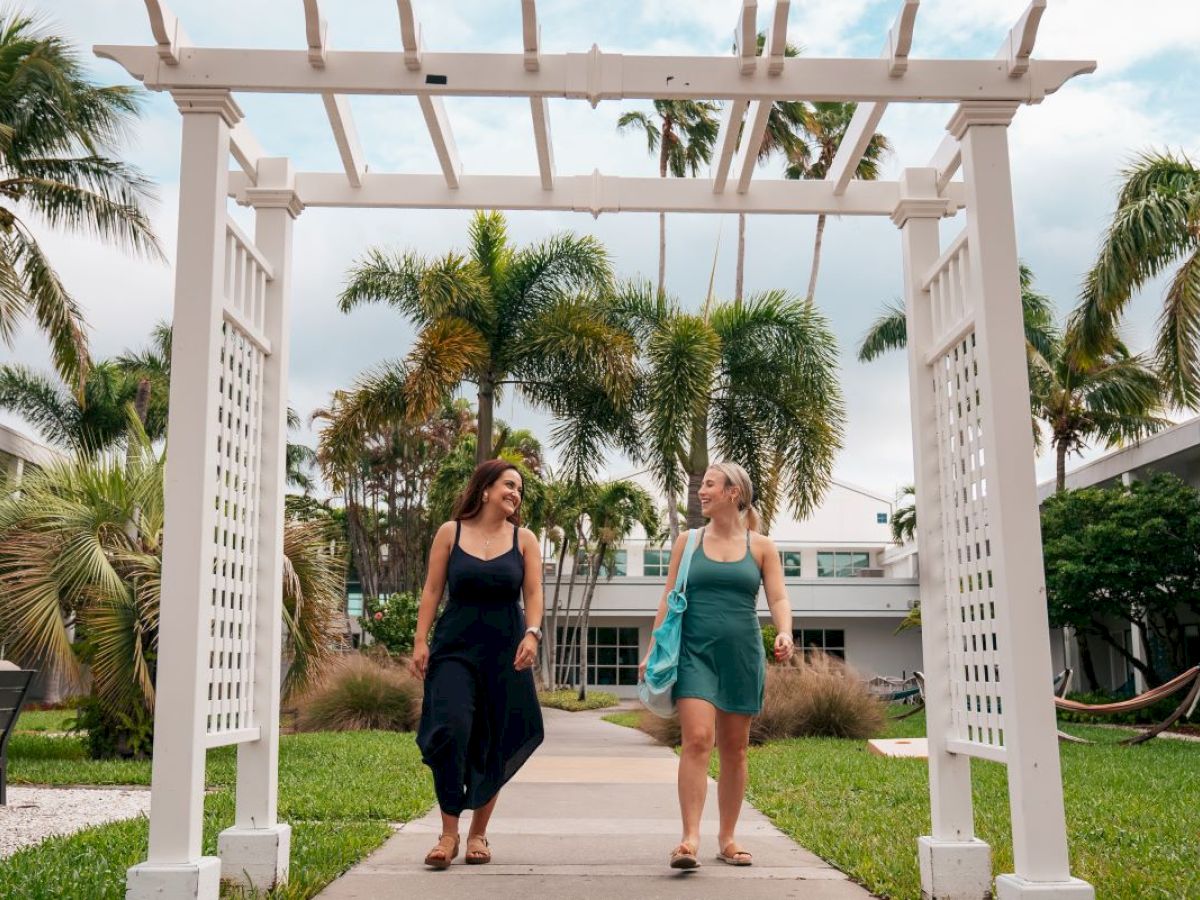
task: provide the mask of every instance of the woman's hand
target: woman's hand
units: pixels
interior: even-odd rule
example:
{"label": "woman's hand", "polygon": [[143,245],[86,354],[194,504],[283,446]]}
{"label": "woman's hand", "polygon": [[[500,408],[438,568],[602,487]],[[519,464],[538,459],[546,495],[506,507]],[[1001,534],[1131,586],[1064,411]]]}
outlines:
{"label": "woman's hand", "polygon": [[785,662],[792,657],[794,650],[794,642],[791,634],[787,632],[780,632],[775,639],[774,650],[775,658],[777,662]]}
{"label": "woman's hand", "polygon": [[531,633],[527,633],[520,643],[518,647],[514,662],[514,666],[517,671],[523,671],[533,666],[537,656],[539,643],[536,637]]}
{"label": "woman's hand", "polygon": [[638,678],[640,682],[645,679],[647,669],[648,665],[649,653],[640,661],[638,669]]}
{"label": "woman's hand", "polygon": [[427,671],[429,656],[429,648],[427,642],[423,641],[415,641],[414,648],[410,660],[410,670],[415,677],[424,680]]}

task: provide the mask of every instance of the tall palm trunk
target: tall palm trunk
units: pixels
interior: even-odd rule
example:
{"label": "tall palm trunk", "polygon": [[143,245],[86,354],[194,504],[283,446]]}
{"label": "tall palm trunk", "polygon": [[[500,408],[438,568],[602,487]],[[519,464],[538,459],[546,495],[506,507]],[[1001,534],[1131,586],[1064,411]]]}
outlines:
{"label": "tall palm trunk", "polygon": [[480,379],[478,394],[478,413],[477,420],[478,424],[476,461],[478,465],[492,458],[493,436],[494,381],[490,375]]}
{"label": "tall palm trunk", "polygon": [[[569,683],[570,660],[573,646],[571,639],[571,612],[578,568],[577,561],[577,544],[575,544],[570,551],[573,561],[571,576],[568,585],[567,599],[563,616],[563,620],[565,629],[566,645],[561,652],[557,667],[558,671],[555,678],[556,685]],[[576,643],[579,638],[576,634]]]}
{"label": "tall palm trunk", "polygon": [[812,265],[806,299],[811,302],[814,297],[818,274],[823,235],[827,218],[825,214],[820,214],[817,220]]}
{"label": "tall palm trunk", "polygon": [[1065,464],[1067,453],[1067,445],[1066,441],[1056,439],[1054,443],[1056,452],[1056,493],[1061,493],[1065,491],[1065,476],[1066,478]]}
{"label": "tall palm trunk", "polygon": [[[665,212],[659,212],[659,253],[657,289],[660,296],[665,292],[666,221]],[[663,122],[660,145],[660,177],[667,178],[668,147],[673,129],[673,120],[668,117]]]}
{"label": "tall palm trunk", "polygon": [[678,498],[674,491],[670,491],[667,495],[667,502],[668,506],[667,510],[670,535],[672,546],[680,531],[680,527],[678,507]]}
{"label": "tall palm trunk", "polygon": [[551,604],[545,625],[542,644],[544,655],[544,670],[543,679],[546,688],[551,690],[557,688],[557,631],[563,568],[567,552],[568,542],[564,531],[563,541],[559,551],[556,569],[555,585]]}
{"label": "tall palm trunk", "polygon": [[580,632],[582,672],[578,697],[581,702],[586,700],[588,666],[587,661],[587,639],[591,607],[599,575],[600,561],[604,558],[608,546],[602,542],[598,547],[593,559],[586,592],[581,609],[581,627]]}
{"label": "tall palm trunk", "polygon": [[744,280],[745,238],[746,217],[744,213],[738,213],[738,230],[737,253],[735,284],[735,302],[740,304],[743,298]]}
{"label": "tall palm trunk", "polygon": [[687,525],[689,529],[699,528],[705,523],[701,510],[698,492],[703,480],[703,476],[709,465],[708,438],[707,428],[708,410],[706,409],[694,419],[688,470]]}

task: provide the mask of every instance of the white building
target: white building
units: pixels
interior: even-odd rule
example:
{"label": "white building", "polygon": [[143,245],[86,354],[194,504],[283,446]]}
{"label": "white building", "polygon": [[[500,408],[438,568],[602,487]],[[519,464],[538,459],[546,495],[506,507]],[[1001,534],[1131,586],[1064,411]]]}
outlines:
{"label": "white building", "polygon": [[[786,585],[793,612],[796,646],[818,646],[843,658],[865,677],[876,675],[904,676],[921,667],[921,634],[913,629],[895,635],[895,628],[920,598],[913,552],[895,547],[890,533],[893,500],[862,488],[834,479],[821,505],[802,522],[781,513],[769,531],[781,554]],[[636,694],[637,664],[646,651],[655,615],[665,588],[670,546],[650,545],[640,528],[617,550],[612,578],[601,576],[593,603],[588,638],[589,684],[627,696]],[[549,607],[555,590],[554,563],[547,554],[546,600]],[[764,595],[759,593],[759,617],[764,625],[772,623]],[[560,605],[565,605],[567,577],[564,573]],[[577,585],[573,602],[577,609],[583,591]]]}

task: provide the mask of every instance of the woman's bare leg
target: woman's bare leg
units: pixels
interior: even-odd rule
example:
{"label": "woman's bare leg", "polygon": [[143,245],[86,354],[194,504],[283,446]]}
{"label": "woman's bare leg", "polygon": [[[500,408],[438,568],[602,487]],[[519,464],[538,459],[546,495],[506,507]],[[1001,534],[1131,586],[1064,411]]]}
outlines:
{"label": "woman's bare leg", "polygon": [[716,708],[706,701],[693,698],[679,699],[677,704],[682,736],[681,752],[678,773],[678,791],[682,822],[682,841],[698,850],[700,823],[707,791],[708,769],[716,733]]}
{"label": "woman's bare leg", "polygon": [[747,715],[716,711],[716,739],[720,762],[718,785],[719,818],[718,849],[723,851],[734,839],[737,824],[744,798],[747,780],[747,754],[751,717]]}
{"label": "woman's bare leg", "polygon": [[499,797],[498,791],[486,804],[480,807],[473,812],[469,829],[469,836],[482,836],[486,834],[487,827]]}

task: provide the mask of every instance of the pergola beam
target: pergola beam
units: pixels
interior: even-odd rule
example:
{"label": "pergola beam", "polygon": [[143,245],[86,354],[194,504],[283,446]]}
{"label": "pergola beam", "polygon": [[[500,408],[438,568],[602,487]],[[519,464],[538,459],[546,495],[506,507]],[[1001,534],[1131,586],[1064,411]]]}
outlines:
{"label": "pergola beam", "polygon": [[790,0],[777,0],[772,16],[772,20],[766,32],[764,55],[768,58],[767,71],[768,76],[777,76],[782,73],[786,54],[787,34],[787,22],[790,6]]}
{"label": "pergola beam", "polygon": [[412,72],[418,71],[422,65],[422,40],[420,26],[416,21],[414,12],[410,0],[397,0],[398,13],[400,21],[403,52],[405,69]]}
{"label": "pergola beam", "polygon": [[[366,167],[348,100],[344,95],[322,92],[321,97],[348,180],[354,187],[361,186],[361,179]],[[312,66],[319,69],[324,67],[328,46],[327,42],[328,28],[326,20],[321,16],[318,0],[304,0],[304,7],[309,60]]]}
{"label": "pergola beam", "polygon": [[725,188],[730,167],[736,154],[744,118],[749,104],[746,100],[737,99],[726,102],[724,108],[716,145],[718,149],[714,167],[712,189],[714,193],[722,193]]}
{"label": "pergola beam", "polygon": [[[1031,66],[1039,65],[1031,59],[1041,18],[1046,6],[1046,0],[1031,0],[1030,4],[1002,42],[994,58],[1005,61],[1010,78],[1020,78],[1027,74]],[[928,166],[937,169],[937,183],[939,190],[949,183],[961,165],[961,151],[958,140],[947,133]],[[1087,72],[1094,71],[1094,62]]]}
{"label": "pergola beam", "polygon": [[[447,187],[454,189],[458,187],[462,168],[456,145],[441,96],[427,91],[416,91],[418,103],[427,127]],[[405,67],[407,71],[414,73],[413,78],[423,77],[426,84],[437,84],[438,75],[421,75],[425,60],[422,50],[421,28],[415,17],[411,0],[397,0]]]}
{"label": "pergola beam", "polygon": [[522,29],[525,69],[531,72],[537,71],[540,63],[540,27],[537,22],[536,7],[536,0],[521,0],[522,20]]}
{"label": "pergola beam", "polygon": [[750,103],[746,117],[747,124],[743,132],[735,163],[736,190],[740,194],[746,193],[749,188],[754,169],[758,163],[759,149],[762,145],[763,138],[773,106],[773,101],[765,100],[757,100]]}
{"label": "pergola beam", "polygon": [[993,60],[911,60],[903,78],[891,78],[889,60],[792,58],[782,74],[772,79],[742,78],[735,70],[712,66],[713,57],[623,55],[593,50],[587,53],[542,54],[537,72],[526,72],[524,53],[421,53],[418,72],[405,69],[405,53],[373,51],[328,51],[323,70],[309,64],[307,51],[189,48],[181,51],[179,66],[160,66],[156,47],[97,45],[97,55],[114,60],[153,90],[199,87],[258,93],[323,93],[503,97],[547,96],[591,101],[629,99],[712,99],[917,102],[958,102],[970,100],[1006,100],[1036,104],[1074,76],[1095,70],[1094,61],[1030,60],[1025,74],[1013,77]]}
{"label": "pergola beam", "polygon": [[[342,173],[309,172],[295,175],[295,191],[300,202],[306,207],[485,209],[605,212],[678,212],[778,214],[891,215],[900,196],[896,181],[855,181],[842,196],[835,196],[828,181],[770,180],[756,182],[746,193],[714,194],[706,182],[694,179],[637,178],[600,175],[558,176],[552,189],[546,189],[538,176],[483,175],[463,176],[457,189],[450,189],[441,176],[382,173],[366,173],[361,188],[353,188]],[[963,186],[955,183],[944,194],[947,216],[963,207]],[[230,174],[230,196],[245,203],[248,179],[236,172]]]}
{"label": "pergola beam", "polygon": [[554,161],[549,119],[548,101],[544,98],[532,97],[530,101],[539,173],[543,189],[550,190],[554,188]]}
{"label": "pergola beam", "polygon": [[[867,102],[858,104],[827,174],[827,179],[835,183],[835,193],[844,192],[849,182],[854,176],[887,107],[885,102]],[[908,56],[911,46],[919,0],[904,0],[903,4],[882,51],[882,57],[889,61],[889,76],[896,78],[902,77],[908,70]]]}
{"label": "pergola beam", "polygon": [[757,0],[742,0],[741,8],[737,25],[735,29],[735,54],[739,60],[739,71],[741,75],[751,75],[757,70]]}
{"label": "pergola beam", "polygon": [[160,0],[145,0],[145,2],[153,36],[157,43],[156,52],[160,59],[168,65],[177,65],[179,61],[179,52],[181,47],[190,46],[191,42],[178,19],[165,3]]}

